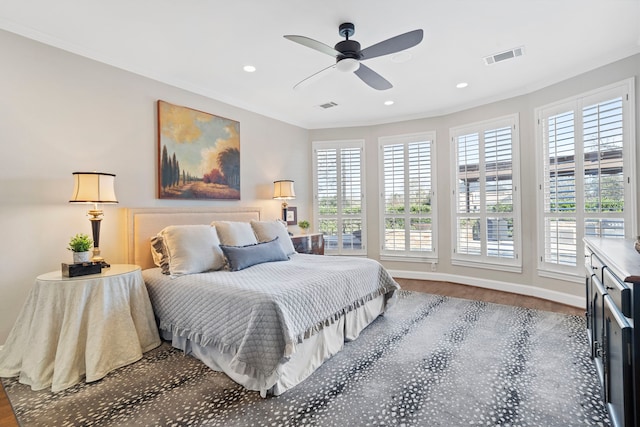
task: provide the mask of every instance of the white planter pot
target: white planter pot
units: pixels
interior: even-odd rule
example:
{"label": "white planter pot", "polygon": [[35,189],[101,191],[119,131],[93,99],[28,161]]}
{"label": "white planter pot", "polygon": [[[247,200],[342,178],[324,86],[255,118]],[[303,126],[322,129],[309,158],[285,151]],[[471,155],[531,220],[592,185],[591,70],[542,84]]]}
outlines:
{"label": "white planter pot", "polygon": [[91,258],[91,253],[90,251],[86,251],[84,252],[73,252],[73,262],[76,263],[85,263],[90,262]]}

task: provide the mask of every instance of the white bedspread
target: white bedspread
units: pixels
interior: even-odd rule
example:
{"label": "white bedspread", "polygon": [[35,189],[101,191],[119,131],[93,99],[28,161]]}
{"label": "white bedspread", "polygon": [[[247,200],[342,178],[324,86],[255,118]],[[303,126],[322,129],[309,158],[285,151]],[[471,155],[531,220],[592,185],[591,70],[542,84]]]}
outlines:
{"label": "white bedspread", "polygon": [[202,345],[214,346],[223,353],[233,354],[232,366],[235,371],[246,375],[268,377],[292,352],[295,345],[349,311],[380,295],[390,298],[399,286],[379,263],[371,259],[294,254],[289,261],[273,262],[257,265],[237,272],[221,271],[170,278],[156,269],[143,270],[143,274],[152,304],[161,329],[181,335]]}

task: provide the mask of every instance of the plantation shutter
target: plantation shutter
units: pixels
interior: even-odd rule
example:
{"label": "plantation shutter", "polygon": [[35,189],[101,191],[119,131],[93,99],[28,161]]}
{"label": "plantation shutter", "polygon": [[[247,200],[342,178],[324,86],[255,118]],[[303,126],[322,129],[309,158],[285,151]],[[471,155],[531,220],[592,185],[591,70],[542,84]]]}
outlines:
{"label": "plantation shutter", "polygon": [[435,257],[433,217],[433,186],[432,155],[434,135],[430,134],[411,135],[380,138],[381,159],[382,233],[382,253],[388,255],[419,256]]}
{"label": "plantation shutter", "polygon": [[584,186],[585,236],[613,237],[624,238],[624,208],[625,204],[624,189],[623,158],[623,107],[622,96],[584,107],[582,111],[584,143]]}
{"label": "plantation shutter", "polygon": [[513,189],[512,171],[513,165],[512,138],[512,128],[508,126],[484,131],[485,207],[487,213],[486,224],[486,230],[489,249],[486,256],[513,259],[515,255],[513,243],[512,232],[514,222]]}
{"label": "plantation shutter", "polygon": [[497,119],[452,129],[451,132],[454,151],[454,200],[455,220],[454,251],[451,261],[456,265],[465,265],[484,268],[499,268],[517,272],[521,270],[521,261],[518,256],[520,244],[519,223],[519,197],[517,191],[517,185],[519,177],[517,154],[518,142],[518,119],[515,114],[501,119]]}
{"label": "plantation shutter", "polygon": [[480,219],[481,197],[479,160],[480,156],[479,133],[458,136],[456,140],[457,150],[457,184],[458,188],[456,209],[457,215],[457,254],[481,255],[481,224]]}
{"label": "plantation shutter", "polygon": [[544,229],[545,241],[544,245],[545,261],[558,264],[575,265],[576,255],[576,177],[575,127],[574,111],[565,111],[549,117],[545,122],[544,171]]}
{"label": "plantation shutter", "polygon": [[316,229],[325,235],[325,252],[337,254],[361,254],[365,252],[364,218],[363,157],[363,143],[359,141],[347,141],[343,142],[314,142],[314,217],[316,221]]}
{"label": "plantation shutter", "polygon": [[635,217],[635,205],[626,203],[632,191],[632,166],[635,162],[630,134],[630,117],[628,111],[630,82],[623,82],[563,103],[537,109],[538,121],[542,146],[542,181],[540,185],[543,235],[539,265],[541,272],[571,272],[577,276],[581,274],[581,268],[584,237],[607,237],[620,238],[631,233],[627,229]]}

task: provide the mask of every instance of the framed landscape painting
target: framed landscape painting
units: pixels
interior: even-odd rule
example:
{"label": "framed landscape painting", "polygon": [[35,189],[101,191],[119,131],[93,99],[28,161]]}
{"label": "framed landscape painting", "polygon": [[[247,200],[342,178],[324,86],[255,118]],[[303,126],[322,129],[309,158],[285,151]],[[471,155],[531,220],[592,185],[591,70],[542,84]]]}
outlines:
{"label": "framed landscape painting", "polygon": [[159,100],[157,104],[158,112],[158,193],[160,199],[236,200],[240,200],[240,147],[239,122],[217,116],[185,107],[175,105]]}

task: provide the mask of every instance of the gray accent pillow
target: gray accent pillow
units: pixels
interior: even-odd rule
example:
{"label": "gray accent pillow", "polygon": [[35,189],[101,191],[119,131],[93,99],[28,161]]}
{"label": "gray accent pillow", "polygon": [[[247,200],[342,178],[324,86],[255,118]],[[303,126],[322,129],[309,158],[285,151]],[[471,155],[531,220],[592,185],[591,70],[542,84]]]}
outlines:
{"label": "gray accent pillow", "polygon": [[265,242],[243,246],[239,246],[219,245],[227,259],[231,271],[238,271],[261,263],[290,260],[284,252],[281,245],[278,241],[278,237],[268,242]]}

